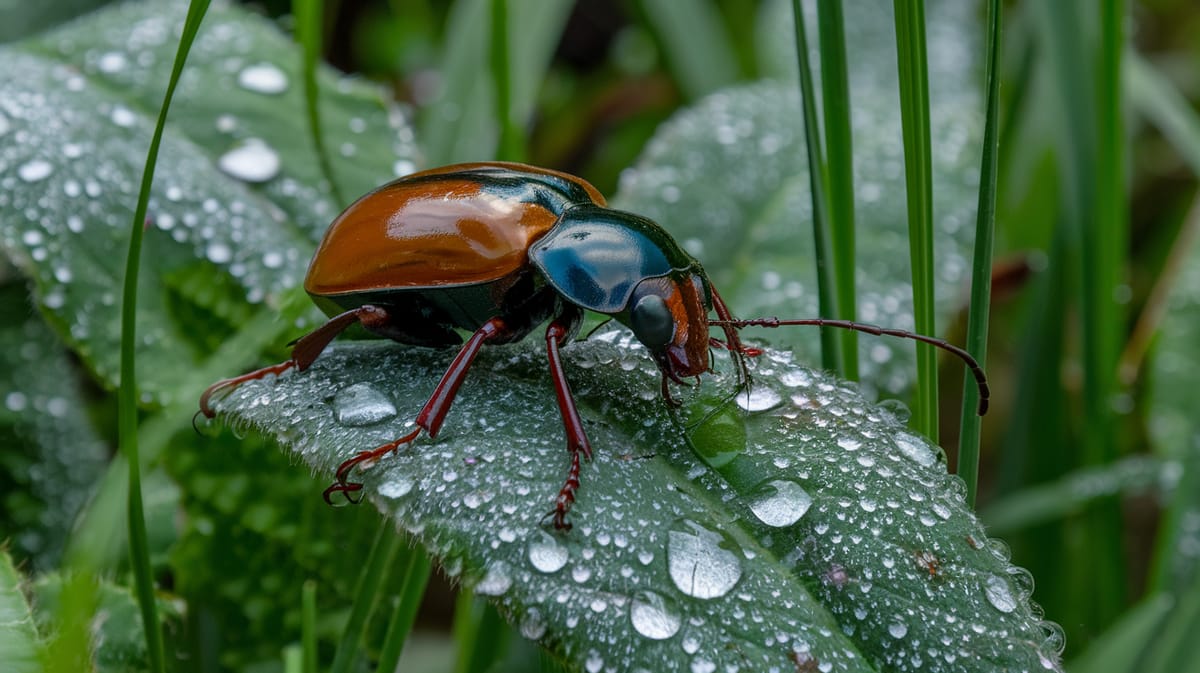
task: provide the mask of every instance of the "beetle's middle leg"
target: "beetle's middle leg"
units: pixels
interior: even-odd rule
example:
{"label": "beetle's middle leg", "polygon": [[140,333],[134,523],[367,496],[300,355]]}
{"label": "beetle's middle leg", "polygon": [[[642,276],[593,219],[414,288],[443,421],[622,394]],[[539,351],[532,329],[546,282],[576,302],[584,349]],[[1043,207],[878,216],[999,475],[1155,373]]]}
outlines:
{"label": "beetle's middle leg", "polygon": [[375,460],[413,441],[424,431],[431,437],[436,437],[464,380],[474,360],[485,343],[503,341],[511,338],[512,332],[503,318],[495,317],[489,320],[472,335],[463,346],[439,382],[432,395],[417,415],[415,430],[393,441],[370,450],[364,450],[342,463],[337,469],[335,482],[323,492],[326,502],[332,504],[331,495],[336,492],[341,493],[354,502],[350,494],[362,490],[363,484],[348,481],[349,474],[356,466]]}

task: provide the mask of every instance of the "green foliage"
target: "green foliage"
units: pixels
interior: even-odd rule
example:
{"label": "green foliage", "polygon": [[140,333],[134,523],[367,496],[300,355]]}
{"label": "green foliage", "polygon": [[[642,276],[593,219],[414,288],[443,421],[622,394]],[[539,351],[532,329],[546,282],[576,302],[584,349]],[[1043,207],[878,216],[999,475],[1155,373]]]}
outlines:
{"label": "green foliage", "polygon": [[[673,413],[659,403],[652,364],[624,332],[605,332],[563,354],[598,456],[585,467],[570,534],[556,534],[543,521],[566,469],[557,414],[538,345],[490,349],[482,355],[437,442],[425,439],[361,473],[376,508],[328,509],[318,496],[339,459],[393,438],[424,400],[451,355],[384,344],[337,345],[307,373],[246,385],[221,404],[236,432],[191,431],[195,395],[211,381],[287,355],[284,343],[310,329],[317,314],[297,287],[316,239],[339,207],[330,179],[350,198],[421,165],[491,158],[496,150],[578,173],[615,194],[614,206],[656,218],[700,259],[737,315],[816,315],[808,164],[801,130],[791,1],[622,2],[616,20],[537,0],[395,0],[354,16],[358,3],[333,3],[293,25],[219,3],[204,23],[171,114],[149,210],[137,317],[141,427],[150,556],[167,622],[168,656],[177,670],[276,670],[308,660],[327,668],[344,642],[343,665],[505,671],[540,670],[676,669],[1035,669],[1057,665],[1061,637],[1029,601],[1031,567],[1046,614],[1066,627],[1070,671],[1195,671],[1200,608],[1196,521],[1200,518],[1200,443],[1190,389],[1196,368],[1199,115],[1195,111],[1195,9],[1185,3],[1061,2],[1003,2],[995,269],[970,261],[983,134],[984,16],[975,3],[926,0],[929,95],[930,132],[936,323],[959,343],[967,277],[994,276],[989,366],[994,406],[981,432],[980,520],[1013,543],[1015,564],[983,532],[935,447],[904,428],[905,408],[870,404],[875,395],[908,400],[916,377],[911,344],[860,337],[861,389],[796,364],[817,362],[817,331],[748,331],[745,338],[779,347],[756,361],[752,394],[734,399],[727,361]],[[124,582],[126,462],[112,451],[119,284],[137,182],[186,9],[182,1],[127,3],[72,21],[95,0],[0,4],[0,544],[0,669],[146,671],[148,662],[138,610]],[[836,2],[801,3],[822,39],[812,58],[836,219],[852,209],[858,228],[855,265],[839,270],[857,286],[856,319],[912,329],[897,39],[892,3],[844,3],[844,63],[830,29]],[[453,641],[420,602],[432,563],[463,588]],[[347,427],[336,415],[366,385],[390,411],[379,423]],[[396,86],[389,92],[322,67],[307,77],[318,43],[340,68],[364,70]],[[959,372],[944,367],[941,436],[952,446]],[[375,538],[382,539],[376,573],[362,573]],[[295,26],[309,53],[292,44],[280,26]],[[362,626],[346,630],[356,599]],[[432,588],[425,605],[452,601]]]}

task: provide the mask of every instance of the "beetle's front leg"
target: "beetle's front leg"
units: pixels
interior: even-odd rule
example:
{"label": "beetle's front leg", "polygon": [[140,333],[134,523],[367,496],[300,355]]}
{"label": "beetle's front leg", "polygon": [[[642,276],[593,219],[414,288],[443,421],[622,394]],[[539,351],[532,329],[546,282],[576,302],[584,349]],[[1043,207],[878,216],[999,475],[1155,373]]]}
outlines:
{"label": "beetle's front leg", "polygon": [[550,323],[545,334],[549,367],[553,380],[558,404],[562,417],[570,460],[567,477],[555,500],[555,508],[552,512],[555,529],[570,530],[571,524],[566,521],[566,516],[575,500],[580,483],[580,455],[591,461],[592,451],[562,365],[559,349],[571,335],[580,317],[578,311],[564,313]]}

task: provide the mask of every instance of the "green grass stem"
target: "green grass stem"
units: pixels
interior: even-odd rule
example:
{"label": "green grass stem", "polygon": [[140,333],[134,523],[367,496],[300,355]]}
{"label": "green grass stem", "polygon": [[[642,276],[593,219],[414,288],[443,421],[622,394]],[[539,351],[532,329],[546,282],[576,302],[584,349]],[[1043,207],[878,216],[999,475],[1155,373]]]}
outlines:
{"label": "green grass stem", "polygon": [[301,638],[303,657],[302,670],[306,673],[318,673],[318,655],[316,582],[312,580],[306,580],[302,586],[301,603]]}
{"label": "green grass stem", "polygon": [[520,120],[514,118],[513,97],[513,80],[511,51],[509,43],[509,13],[507,0],[491,0],[491,12],[490,65],[494,90],[495,118],[499,126],[499,137],[496,158],[507,161],[523,161],[525,157],[525,141]]}
{"label": "green grass stem", "polygon": [[424,549],[418,545],[410,548],[400,550],[397,563],[403,578],[401,587],[385,635],[377,668],[381,671],[395,671],[408,636],[411,631],[431,573],[431,562]]}
{"label": "green grass stem", "polygon": [[458,646],[458,655],[453,673],[486,673],[498,661],[503,657],[510,632],[509,628],[493,607],[477,599],[472,591],[465,590],[460,592],[456,603],[453,630],[455,640]]}
{"label": "green grass stem", "polygon": [[306,112],[310,135],[322,174],[329,184],[331,192],[338,207],[347,205],[334,172],[325,141],[321,120],[319,104],[319,91],[317,79],[317,67],[322,51],[322,33],[324,9],[323,0],[293,0],[293,12],[296,24],[295,28],[297,37],[302,47],[302,66]]}
{"label": "green grass stem", "polygon": [[399,537],[392,528],[391,521],[383,520],[378,523],[378,531],[356,583],[352,607],[335,652],[334,660],[329,673],[346,673],[352,669],[368,619],[376,604],[380,595],[398,544]]}
{"label": "green grass stem", "polygon": [[[985,368],[991,293],[991,279],[998,179],[999,131],[999,70],[1002,30],[1002,9],[999,0],[989,0],[987,16],[987,36],[985,76],[985,119],[972,275],[971,295],[968,316],[966,349]],[[967,505],[974,507],[977,495],[980,443],[982,420],[977,413],[979,394],[975,381],[969,372],[964,372],[964,381],[958,459],[958,475],[967,483]]]}
{"label": "green grass stem", "polygon": [[[819,44],[827,185],[829,200],[828,214],[837,302],[837,318],[854,321],[857,315],[856,286],[856,238],[853,149],[850,116],[851,111],[842,0],[819,0],[817,4]],[[842,364],[840,373],[849,380],[858,380],[858,334],[850,330],[840,330]]]}
{"label": "green grass stem", "polygon": [[641,4],[651,25],[659,35],[666,60],[685,96],[690,99],[695,99],[736,82],[738,76],[736,51],[731,43],[718,8],[713,0],[642,0]]}
{"label": "green grass stem", "polygon": [[[807,156],[810,172],[810,190],[813,213],[813,234],[816,259],[819,311],[821,317],[834,317],[838,310],[835,265],[831,248],[828,197],[829,192],[821,141],[820,121],[817,116],[811,71],[808,57],[807,36],[801,0],[793,0],[792,4]],[[845,377],[842,342],[836,330],[821,328],[822,366]]]}
{"label": "green grass stem", "polygon": [[158,617],[143,508],[138,447],[138,404],[136,366],[137,291],[141,252],[147,212],[158,154],[171,102],[189,52],[209,5],[209,0],[191,0],[170,77],[147,154],[137,202],[131,226],[131,233],[123,285],[121,316],[120,386],[118,393],[118,427],[120,451],[128,464],[128,524],[131,562],[146,641],[150,670],[159,673],[165,671],[165,659],[161,626]]}
{"label": "green grass stem", "polygon": [[[895,0],[894,4],[904,149],[907,206],[912,276],[915,332],[928,335],[936,335],[934,292],[932,169],[928,76],[926,46],[924,0]],[[936,443],[938,439],[938,383],[936,351],[933,346],[917,343],[916,347],[918,378],[918,389],[913,405],[912,426]]]}

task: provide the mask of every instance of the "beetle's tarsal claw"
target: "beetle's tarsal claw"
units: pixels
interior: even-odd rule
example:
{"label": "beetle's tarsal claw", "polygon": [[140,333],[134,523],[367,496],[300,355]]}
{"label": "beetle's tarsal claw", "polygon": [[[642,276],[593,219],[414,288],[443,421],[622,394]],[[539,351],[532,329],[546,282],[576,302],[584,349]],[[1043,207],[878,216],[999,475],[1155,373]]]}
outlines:
{"label": "beetle's tarsal claw", "polygon": [[[363,484],[359,483],[353,483],[339,482],[331,485],[323,492],[323,498],[328,505],[335,506],[341,506],[347,504],[359,504],[362,500],[363,494],[359,493],[363,488]],[[346,502],[334,502],[332,495],[334,493],[341,493]],[[353,494],[359,492],[357,499]]]}

